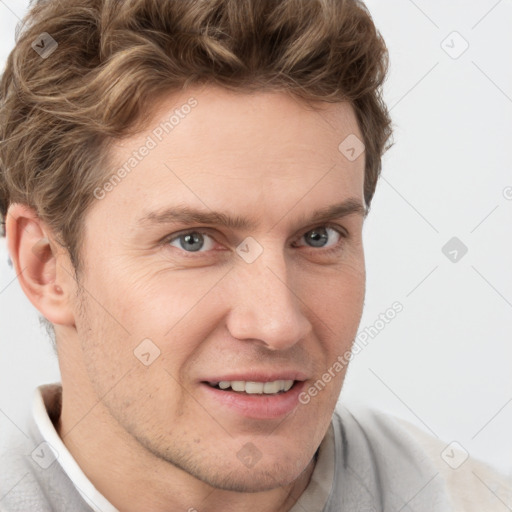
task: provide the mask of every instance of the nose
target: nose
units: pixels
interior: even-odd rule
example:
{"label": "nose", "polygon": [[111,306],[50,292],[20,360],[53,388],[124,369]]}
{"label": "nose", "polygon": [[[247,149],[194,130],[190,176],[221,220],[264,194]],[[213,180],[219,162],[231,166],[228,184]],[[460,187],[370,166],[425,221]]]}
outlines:
{"label": "nose", "polygon": [[300,297],[300,291],[291,289],[290,279],[288,275],[290,271],[283,256],[272,257],[265,253],[250,265],[243,261],[232,276],[233,280],[231,290],[231,307],[227,320],[227,326],[231,335],[240,340],[250,340],[257,342],[271,350],[285,350],[291,347],[305,337],[311,331],[312,326],[306,314],[309,310],[307,306],[307,297]]}

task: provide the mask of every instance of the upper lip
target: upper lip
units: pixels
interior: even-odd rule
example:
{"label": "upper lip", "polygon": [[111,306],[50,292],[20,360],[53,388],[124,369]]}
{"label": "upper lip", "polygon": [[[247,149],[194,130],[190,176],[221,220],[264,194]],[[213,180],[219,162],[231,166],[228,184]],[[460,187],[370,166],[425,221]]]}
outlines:
{"label": "upper lip", "polygon": [[303,381],[307,379],[307,375],[303,372],[295,370],[263,371],[250,370],[245,372],[229,373],[221,375],[209,377],[200,380],[203,382],[217,383],[223,381],[239,381],[262,382],[271,382],[279,380],[284,380]]}

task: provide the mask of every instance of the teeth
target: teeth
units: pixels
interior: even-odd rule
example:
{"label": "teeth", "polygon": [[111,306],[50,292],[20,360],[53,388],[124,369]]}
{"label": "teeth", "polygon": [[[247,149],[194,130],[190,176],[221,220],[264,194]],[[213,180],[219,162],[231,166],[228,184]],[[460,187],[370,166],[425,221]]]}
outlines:
{"label": "teeth", "polygon": [[263,392],[265,383],[259,382],[249,382],[245,383],[245,392],[249,394],[262,394]]}
{"label": "teeth", "polygon": [[240,392],[245,391],[245,382],[241,381],[232,381],[231,383],[231,387],[234,391],[238,391]]}
{"label": "teeth", "polygon": [[241,392],[245,392],[248,394],[275,394],[281,391],[288,391],[293,386],[294,380],[276,380],[278,381],[268,382],[236,381],[222,381],[218,383],[218,388],[225,390],[230,388],[234,391]]}
{"label": "teeth", "polygon": [[275,381],[273,382],[268,382],[264,383],[262,391],[267,394],[276,393],[281,389],[281,384],[285,381]]}

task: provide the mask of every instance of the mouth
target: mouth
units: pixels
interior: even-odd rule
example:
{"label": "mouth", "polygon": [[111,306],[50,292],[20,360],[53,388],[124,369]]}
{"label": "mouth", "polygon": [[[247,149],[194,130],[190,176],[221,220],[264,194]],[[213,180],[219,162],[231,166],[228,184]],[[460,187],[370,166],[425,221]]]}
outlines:
{"label": "mouth", "polygon": [[201,381],[202,388],[205,395],[224,410],[255,419],[269,419],[281,417],[293,411],[299,404],[298,397],[306,382],[302,380],[282,379],[274,380],[248,381],[234,380],[212,381]]}
{"label": "mouth", "polygon": [[273,381],[264,382],[248,381],[231,381],[209,382],[204,383],[213,388],[223,391],[232,391],[237,393],[241,393],[255,395],[275,395],[288,392],[298,381],[290,380],[277,380]]}

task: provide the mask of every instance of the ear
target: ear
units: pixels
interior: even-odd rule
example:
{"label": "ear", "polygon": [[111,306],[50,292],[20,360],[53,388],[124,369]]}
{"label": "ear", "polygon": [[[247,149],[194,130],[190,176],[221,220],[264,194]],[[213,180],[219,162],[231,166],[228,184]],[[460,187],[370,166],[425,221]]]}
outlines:
{"label": "ear", "polygon": [[50,231],[38,217],[33,209],[23,204],[15,203],[10,206],[7,213],[6,226],[7,245],[20,285],[27,297],[40,313],[53,324],[66,325],[74,325],[74,317],[70,299],[76,290],[73,271],[66,256],[67,251],[56,243]]}

